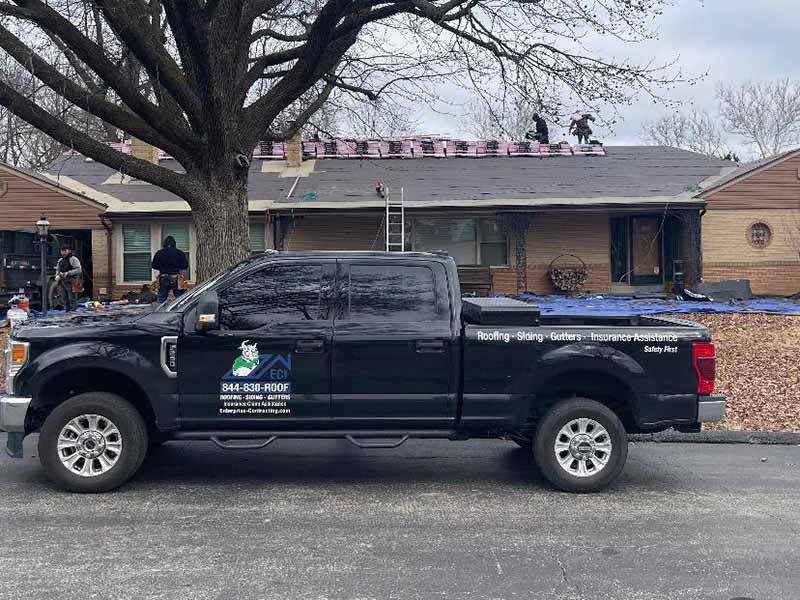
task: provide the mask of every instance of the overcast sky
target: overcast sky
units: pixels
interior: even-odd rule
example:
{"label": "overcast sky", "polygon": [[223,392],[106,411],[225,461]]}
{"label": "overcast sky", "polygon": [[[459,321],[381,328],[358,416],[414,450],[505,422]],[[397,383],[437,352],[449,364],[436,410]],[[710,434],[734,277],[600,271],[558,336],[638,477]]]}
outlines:
{"label": "overcast sky", "polygon": [[[629,57],[643,64],[652,58],[663,63],[677,57],[685,76],[709,74],[703,81],[693,86],[683,85],[667,94],[690,108],[692,103],[700,109],[716,110],[715,87],[720,80],[728,83],[784,77],[800,80],[800,0],[675,0],[675,5],[667,8],[659,21],[660,38],[655,41],[634,45],[605,43],[592,45],[606,56]],[[619,108],[623,121],[615,125],[615,131],[595,129],[606,144],[634,144],[642,142],[640,134],[642,122],[667,113],[669,109],[653,105],[651,100],[642,99],[633,106]],[[418,114],[423,131],[467,135],[458,115],[441,115],[429,109]],[[467,102],[469,95],[454,86],[450,96]]]}

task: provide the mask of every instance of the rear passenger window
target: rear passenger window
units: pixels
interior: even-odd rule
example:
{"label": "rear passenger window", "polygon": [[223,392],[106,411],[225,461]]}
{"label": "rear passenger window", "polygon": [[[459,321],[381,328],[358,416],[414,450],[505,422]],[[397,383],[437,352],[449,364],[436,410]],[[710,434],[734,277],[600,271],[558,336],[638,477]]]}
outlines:
{"label": "rear passenger window", "polygon": [[223,329],[245,331],[276,323],[321,319],[320,304],[322,269],[321,265],[281,265],[266,268],[250,275],[228,287],[219,294],[220,304],[220,324]]}
{"label": "rear passenger window", "polygon": [[437,309],[434,276],[430,268],[423,266],[361,265],[354,264],[350,267],[349,290],[349,320],[363,322],[381,322],[385,321],[406,322],[433,321],[440,319]]}

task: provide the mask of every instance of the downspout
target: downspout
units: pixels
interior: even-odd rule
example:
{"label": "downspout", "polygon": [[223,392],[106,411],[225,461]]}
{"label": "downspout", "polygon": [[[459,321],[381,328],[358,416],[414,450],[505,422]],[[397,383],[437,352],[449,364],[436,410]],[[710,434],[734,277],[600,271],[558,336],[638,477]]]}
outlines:
{"label": "downspout", "polygon": [[[109,299],[113,299],[113,292],[115,275],[112,270],[113,262],[112,253],[113,245],[112,226],[109,220],[103,213],[99,215],[101,223],[106,231],[107,237],[106,236],[107,244],[107,270],[109,277],[109,288],[108,292]],[[96,293],[99,299],[99,289]]]}

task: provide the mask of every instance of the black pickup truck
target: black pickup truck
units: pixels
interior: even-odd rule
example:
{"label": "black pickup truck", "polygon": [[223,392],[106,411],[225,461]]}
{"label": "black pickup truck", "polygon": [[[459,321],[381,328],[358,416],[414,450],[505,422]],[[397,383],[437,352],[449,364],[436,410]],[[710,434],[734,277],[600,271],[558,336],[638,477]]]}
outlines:
{"label": "black pickup truck", "polygon": [[462,299],[454,260],[432,253],[266,253],[234,266],[173,301],[156,306],[41,319],[12,330],[6,354],[7,395],[0,397],[0,429],[8,431],[8,453],[21,457],[23,436],[39,431],[39,458],[47,475],[66,489],[81,492],[108,491],[126,482],[140,467],[149,447],[170,440],[211,440],[223,448],[260,448],[279,438],[343,438],[362,448],[394,448],[410,438],[504,438],[530,449],[543,475],[561,490],[580,492],[600,490],[619,476],[627,457],[626,432],[653,432],[670,427],[698,432],[701,422],[723,419],[725,398],[714,395],[715,352],[707,329],[693,323],[652,318],[613,318],[541,316],[535,307],[509,299]]}

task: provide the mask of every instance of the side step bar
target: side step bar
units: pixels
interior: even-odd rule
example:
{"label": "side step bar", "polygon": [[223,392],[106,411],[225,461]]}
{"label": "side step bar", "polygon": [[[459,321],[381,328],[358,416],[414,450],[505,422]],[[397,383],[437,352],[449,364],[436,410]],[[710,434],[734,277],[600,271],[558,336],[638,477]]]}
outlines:
{"label": "side step bar", "polygon": [[[243,449],[251,450],[263,448],[280,438],[287,439],[344,439],[361,449],[386,449],[397,448],[411,438],[424,439],[465,439],[454,430],[317,430],[291,431],[261,431],[231,430],[229,431],[194,431],[174,432],[173,439],[179,440],[210,440],[221,448],[230,450]],[[252,440],[255,443],[241,443]]]}

